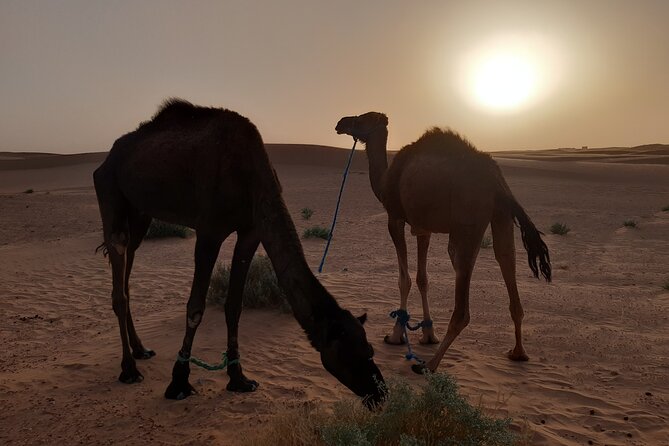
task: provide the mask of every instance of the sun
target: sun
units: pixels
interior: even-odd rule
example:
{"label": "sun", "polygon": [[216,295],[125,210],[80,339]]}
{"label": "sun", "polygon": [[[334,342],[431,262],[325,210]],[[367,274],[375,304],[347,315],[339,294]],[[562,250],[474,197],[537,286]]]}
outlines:
{"label": "sun", "polygon": [[514,33],[494,36],[476,45],[463,50],[459,63],[458,90],[471,106],[489,113],[506,114],[527,110],[549,96],[557,84],[561,69],[559,56],[555,46],[548,41],[545,37],[530,33]]}
{"label": "sun", "polygon": [[490,55],[479,63],[473,72],[471,86],[475,100],[481,105],[492,110],[500,111],[517,109],[526,104],[536,92],[537,82],[536,70],[532,63],[520,55],[508,52]]}

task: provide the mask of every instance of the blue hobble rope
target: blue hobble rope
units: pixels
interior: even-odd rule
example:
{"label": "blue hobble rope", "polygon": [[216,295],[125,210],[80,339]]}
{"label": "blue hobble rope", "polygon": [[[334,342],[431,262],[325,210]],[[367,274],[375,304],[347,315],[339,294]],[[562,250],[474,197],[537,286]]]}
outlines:
{"label": "blue hobble rope", "polygon": [[416,360],[420,364],[426,363],[418,357],[413,351],[408,336],[407,329],[414,331],[422,327],[428,328],[432,326],[432,320],[425,320],[413,326],[409,325],[410,316],[406,310],[398,309],[390,312],[389,316],[394,319],[398,319],[396,323],[402,326],[403,331],[403,335],[406,341],[408,351],[405,355],[406,360]]}
{"label": "blue hobble rope", "polygon": [[348,174],[357,142],[357,139],[354,138],[354,143],[349,156],[346,167],[343,174],[342,182],[340,188],[336,206],[332,224],[329,233],[327,242],[322,259],[319,266],[318,271],[320,273],[322,272],[325,261],[330,245],[334,232],[337,217],[341,199],[345,184]]}
{"label": "blue hobble rope", "polygon": [[226,368],[230,365],[238,364],[240,363],[239,358],[232,360],[228,360],[227,352],[222,352],[222,359],[221,363],[217,364],[210,364],[200,359],[195,357],[185,358],[178,354],[177,355],[177,361],[183,363],[189,362],[200,367],[210,371],[222,370]]}

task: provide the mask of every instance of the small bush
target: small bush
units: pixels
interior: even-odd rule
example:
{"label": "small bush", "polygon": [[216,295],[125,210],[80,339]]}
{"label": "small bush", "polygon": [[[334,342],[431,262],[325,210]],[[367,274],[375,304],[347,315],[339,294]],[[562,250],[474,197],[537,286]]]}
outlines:
{"label": "small bush", "polygon": [[623,222],[623,226],[625,227],[636,228],[637,226],[637,222],[634,220],[626,220]]}
{"label": "small bush", "polygon": [[186,238],[191,234],[191,230],[187,227],[165,222],[154,218],[144,238],[147,239],[174,237]]}
{"label": "small bush", "polygon": [[311,209],[306,207],[301,209],[301,215],[304,220],[309,220],[313,214],[315,212]]}
{"label": "small bush", "polygon": [[663,288],[664,290],[669,291],[669,280],[668,280],[664,283]]}
{"label": "small bush", "polygon": [[26,194],[30,194],[34,193],[34,189],[30,188],[32,189],[28,189],[23,192]]}
{"label": "small bush", "polygon": [[665,206],[662,209],[662,211],[667,212],[669,212],[669,205]]}
{"label": "small bush", "polygon": [[481,248],[486,249],[490,248],[492,245],[492,239],[489,235],[485,235],[481,241]]}
{"label": "small bush", "polygon": [[305,229],[303,234],[303,238],[317,238],[328,239],[330,233],[329,230],[320,226],[315,226]]}
{"label": "small bush", "polygon": [[565,224],[557,222],[550,227],[550,232],[554,234],[561,235],[566,235],[569,231],[570,233],[570,228]]}
{"label": "small bush", "polygon": [[[250,265],[243,293],[243,306],[249,308],[276,308],[283,312],[289,312],[291,308],[283,292],[280,287],[272,265],[270,259],[262,255],[256,255]],[[228,295],[230,276],[230,266],[218,264],[212,276],[208,293],[208,300],[213,303],[224,305]]]}
{"label": "small bush", "polygon": [[509,430],[511,419],[497,419],[484,415],[480,409],[471,405],[459,394],[454,379],[445,374],[429,374],[425,385],[417,392],[404,381],[398,380],[390,382],[388,397],[383,406],[373,411],[367,410],[359,401],[351,399],[335,403],[332,414],[318,407],[300,407],[283,411],[268,423],[257,436],[247,439],[246,443],[259,446],[280,444],[293,445],[398,445],[402,446],[417,445],[482,445],[495,446],[519,444],[520,440]]}

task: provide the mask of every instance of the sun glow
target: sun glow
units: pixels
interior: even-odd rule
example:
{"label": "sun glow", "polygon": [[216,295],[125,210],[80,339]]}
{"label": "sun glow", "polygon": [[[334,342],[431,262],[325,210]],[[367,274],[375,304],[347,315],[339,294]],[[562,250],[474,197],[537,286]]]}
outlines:
{"label": "sun glow", "polygon": [[534,35],[515,36],[498,36],[479,46],[469,50],[463,59],[462,68],[458,89],[472,106],[494,113],[511,113],[528,108],[546,97],[555,85],[558,71],[556,68],[557,58],[554,50],[546,41]]}
{"label": "sun glow", "polygon": [[472,87],[475,98],[480,104],[495,110],[515,109],[527,102],[536,92],[536,69],[529,61],[512,53],[504,54],[500,53],[491,56],[477,67],[472,79]]}

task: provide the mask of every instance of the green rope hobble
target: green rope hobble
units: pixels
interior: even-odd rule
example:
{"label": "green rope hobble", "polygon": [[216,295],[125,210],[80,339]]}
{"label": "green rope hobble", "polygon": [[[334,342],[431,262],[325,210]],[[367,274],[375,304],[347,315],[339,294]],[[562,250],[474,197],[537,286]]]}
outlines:
{"label": "green rope hobble", "polygon": [[239,358],[230,361],[227,356],[227,352],[222,352],[222,361],[218,364],[210,364],[198,358],[192,356],[189,358],[184,358],[180,356],[182,355],[177,354],[177,361],[182,362],[189,362],[202,368],[210,371],[223,370],[230,365],[238,364],[240,363]]}

